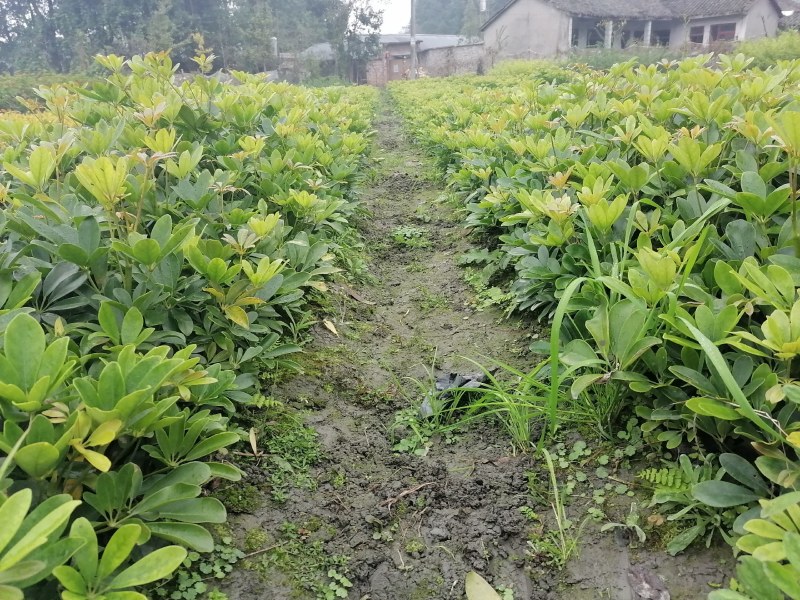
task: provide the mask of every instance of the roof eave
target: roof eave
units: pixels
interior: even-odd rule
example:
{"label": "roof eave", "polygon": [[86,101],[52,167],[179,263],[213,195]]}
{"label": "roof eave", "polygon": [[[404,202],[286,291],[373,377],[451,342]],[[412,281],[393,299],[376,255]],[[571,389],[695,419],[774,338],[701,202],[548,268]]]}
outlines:
{"label": "roof eave", "polygon": [[493,15],[484,23],[480,26],[479,30],[483,31],[490,25],[506,12],[511,6],[515,4],[518,0],[511,0]]}

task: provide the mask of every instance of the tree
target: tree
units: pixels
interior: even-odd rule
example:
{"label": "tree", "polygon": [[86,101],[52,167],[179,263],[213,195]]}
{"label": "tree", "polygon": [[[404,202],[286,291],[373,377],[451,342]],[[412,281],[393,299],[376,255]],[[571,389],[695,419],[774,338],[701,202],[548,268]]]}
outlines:
{"label": "tree", "polygon": [[225,65],[242,70],[259,72],[268,70],[277,66],[277,58],[272,55],[270,39],[275,33],[274,21],[272,11],[269,5],[262,0],[242,0],[234,10],[230,19],[232,27],[229,39],[234,40],[231,53],[226,58]]}
{"label": "tree", "polygon": [[339,44],[340,63],[346,65],[348,79],[357,82],[366,78],[365,68],[368,61],[376,56],[380,49],[380,31],[383,21],[383,11],[373,8],[367,0],[351,0],[341,8],[347,15],[346,28]]}
{"label": "tree", "polygon": [[464,12],[465,0],[416,0],[416,24],[418,33],[439,34],[459,34],[461,30],[462,19]]}
{"label": "tree", "polygon": [[381,13],[371,7],[369,0],[0,0],[0,49],[5,69],[31,70],[46,69],[58,71],[84,70],[92,66],[93,56],[99,53],[113,53],[125,56],[152,51],[170,51],[174,60],[187,69],[194,67],[191,59],[195,52],[194,35],[201,34],[207,47],[217,56],[215,66],[254,71],[262,71],[277,66],[277,57],[272,55],[270,38],[276,36],[283,51],[298,52],[318,42],[329,42],[340,51],[342,68],[362,68],[364,61],[375,52]]}
{"label": "tree", "polygon": [[484,19],[498,10],[505,4],[508,0],[487,0],[487,13],[481,17],[479,0],[417,0],[417,29],[419,33],[463,35],[467,37],[475,37],[479,35],[479,28]]}

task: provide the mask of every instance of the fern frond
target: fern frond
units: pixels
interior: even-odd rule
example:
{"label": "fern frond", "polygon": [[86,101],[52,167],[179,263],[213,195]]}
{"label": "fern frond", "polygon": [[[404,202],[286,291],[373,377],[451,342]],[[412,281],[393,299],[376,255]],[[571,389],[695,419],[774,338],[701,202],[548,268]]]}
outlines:
{"label": "fern frond", "polygon": [[637,477],[649,483],[657,490],[679,492],[688,491],[692,484],[680,469],[675,467],[663,467],[659,469],[649,468],[638,473]]}

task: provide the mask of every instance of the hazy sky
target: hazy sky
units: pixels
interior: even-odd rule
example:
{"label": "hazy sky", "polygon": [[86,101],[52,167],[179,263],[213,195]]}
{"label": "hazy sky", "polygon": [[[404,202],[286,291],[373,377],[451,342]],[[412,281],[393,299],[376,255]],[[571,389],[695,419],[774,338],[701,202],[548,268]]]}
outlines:
{"label": "hazy sky", "polygon": [[398,33],[404,27],[408,25],[410,16],[410,0],[377,0],[375,3],[376,6],[384,9],[384,20],[382,30],[383,33]]}

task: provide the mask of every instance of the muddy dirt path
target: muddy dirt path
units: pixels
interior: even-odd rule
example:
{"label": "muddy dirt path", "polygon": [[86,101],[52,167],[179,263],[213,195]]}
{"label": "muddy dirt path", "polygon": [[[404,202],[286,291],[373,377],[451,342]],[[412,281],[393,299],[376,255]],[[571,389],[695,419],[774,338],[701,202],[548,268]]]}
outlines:
{"label": "muddy dirt path", "polygon": [[[476,370],[465,358],[493,357],[510,363],[531,364],[525,353],[533,327],[506,320],[496,311],[475,309],[475,299],[456,260],[470,246],[452,206],[438,201],[444,186],[424,176],[432,170],[421,154],[403,135],[400,121],[384,100],[377,123],[376,158],[380,159],[377,175],[363,192],[363,202],[371,213],[363,227],[375,283],[352,287],[336,286],[330,319],[339,336],[319,324],[305,360],[306,373],[274,387],[271,394],[295,406],[306,407],[306,424],[317,431],[323,459],[310,472],[313,484],[291,490],[283,502],[275,502],[264,484],[259,508],[233,518],[235,534],[240,541],[257,533],[258,545],[270,549],[243,563],[222,586],[231,599],[345,597],[359,600],[431,600],[462,599],[464,573],[476,569],[495,586],[511,588],[504,600],[605,598],[636,600],[626,577],[632,561],[664,576],[673,588],[673,600],[705,598],[707,580],[719,583],[722,577],[716,557],[693,555],[675,562],[662,554],[639,554],[632,560],[626,547],[615,542],[613,535],[586,532],[581,541],[582,555],[563,573],[527,552],[533,523],[519,508],[527,506],[544,515],[548,514],[546,476],[530,456],[515,456],[503,434],[493,428],[477,429],[450,440],[437,439],[425,456],[393,452],[391,427],[397,412],[419,401],[424,392],[413,380],[426,383],[434,366],[440,372]],[[392,238],[401,226],[416,229],[421,248],[399,243]],[[337,577],[346,571],[350,588]],[[348,557],[346,569],[338,564],[341,557]],[[270,473],[261,473],[261,480],[268,483]],[[258,486],[259,473],[249,471]]]}

